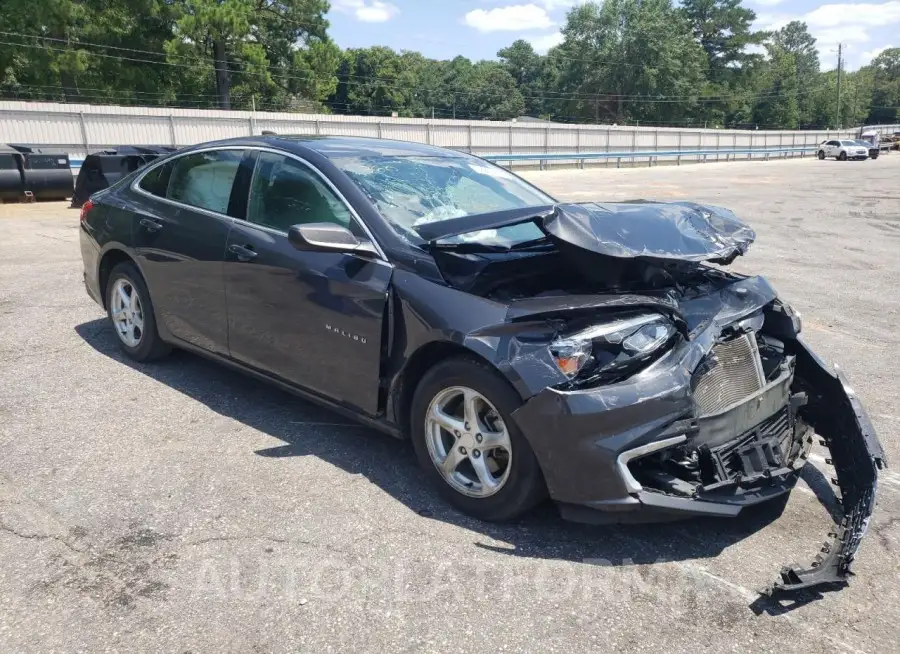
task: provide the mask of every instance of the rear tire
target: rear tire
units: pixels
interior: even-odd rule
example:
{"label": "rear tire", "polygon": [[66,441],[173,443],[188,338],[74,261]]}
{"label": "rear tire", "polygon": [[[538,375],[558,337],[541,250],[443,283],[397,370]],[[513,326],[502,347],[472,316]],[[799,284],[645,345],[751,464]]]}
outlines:
{"label": "rear tire", "polygon": [[171,350],[171,346],[162,341],[157,330],[154,310],[149,292],[141,274],[132,262],[122,262],[115,266],[109,276],[105,290],[107,313],[122,349],[129,358],[139,362],[146,362],[165,357]]}
{"label": "rear tire", "polygon": [[[448,502],[464,513],[483,520],[500,521],[516,518],[536,506],[546,495],[546,486],[536,457],[511,415],[522,403],[518,393],[491,367],[474,359],[459,357],[440,362],[424,375],[414,394],[411,410],[411,437],[418,460],[429,479]],[[470,397],[476,408],[474,424],[467,420],[466,405]],[[460,463],[450,463],[446,473],[439,470],[440,460],[448,461],[453,455]],[[480,481],[486,468],[497,488]],[[458,421],[458,430],[443,428],[447,418]],[[488,442],[505,442],[492,449]],[[433,420],[438,414],[446,419]]]}
{"label": "rear tire", "polygon": [[824,151],[820,151],[822,150],[818,151],[817,156],[819,160],[823,160],[825,159],[825,155]]}

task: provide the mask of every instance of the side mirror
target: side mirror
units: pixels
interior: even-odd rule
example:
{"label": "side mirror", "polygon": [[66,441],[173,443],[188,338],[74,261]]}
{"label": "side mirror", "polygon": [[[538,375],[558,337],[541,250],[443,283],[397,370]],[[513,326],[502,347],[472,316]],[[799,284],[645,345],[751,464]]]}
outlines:
{"label": "side mirror", "polygon": [[333,223],[312,223],[291,226],[288,233],[289,242],[297,251],[326,252],[337,252],[363,254],[374,254],[376,251],[372,243],[368,241],[362,241],[347,228]]}

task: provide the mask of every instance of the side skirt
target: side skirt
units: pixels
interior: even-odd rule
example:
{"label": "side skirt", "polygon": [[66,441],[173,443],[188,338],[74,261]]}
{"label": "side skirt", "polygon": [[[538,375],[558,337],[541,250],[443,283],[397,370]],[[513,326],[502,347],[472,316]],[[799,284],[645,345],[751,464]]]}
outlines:
{"label": "side skirt", "polygon": [[170,337],[163,339],[174,347],[187,351],[274,386],[294,395],[340,414],[347,418],[399,439],[404,439],[403,435],[399,427],[380,418],[366,415],[322,396],[240,363],[232,359],[218,355],[176,338]]}

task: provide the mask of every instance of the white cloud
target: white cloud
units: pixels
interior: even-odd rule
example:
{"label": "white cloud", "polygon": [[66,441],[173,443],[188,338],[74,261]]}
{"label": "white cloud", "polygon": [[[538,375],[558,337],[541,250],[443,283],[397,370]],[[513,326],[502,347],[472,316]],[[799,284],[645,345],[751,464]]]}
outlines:
{"label": "white cloud", "polygon": [[334,0],[333,4],[333,8],[338,11],[345,13],[352,13],[358,21],[371,23],[386,22],[401,12],[395,4],[381,0]]}
{"label": "white cloud", "polygon": [[862,26],[879,26],[900,22],[900,0],[891,0],[882,4],[867,3],[827,4],[821,6],[805,15],[802,19],[811,27],[845,27],[857,25]]}
{"label": "white cloud", "polygon": [[559,32],[555,32],[553,33],[539,36],[529,39],[529,41],[538,54],[545,54],[549,49],[562,43],[564,36]]}
{"label": "white cloud", "polygon": [[[587,0],[532,0],[531,4],[536,4],[541,6],[549,12],[559,9],[568,9],[577,5],[589,1]],[[480,0],[485,3],[496,4],[500,4],[504,2],[508,2],[508,0]]]}
{"label": "white cloud", "polygon": [[863,52],[861,56],[862,65],[868,64],[884,51],[895,46],[890,45],[886,45],[881,47],[875,48],[871,51]]}
{"label": "white cloud", "polygon": [[759,13],[753,26],[757,30],[778,30],[793,20],[802,20],[802,17],[787,15],[789,14],[776,13],[772,14],[766,13]]}
{"label": "white cloud", "polygon": [[755,4],[763,6],[774,6],[782,3],[785,0],[752,0]]}
{"label": "white cloud", "polygon": [[554,25],[545,8],[536,4],[531,3],[523,5],[511,5],[487,10],[483,9],[476,9],[468,12],[463,19],[465,24],[481,32],[504,31],[516,31],[536,29],[546,29]]}
{"label": "white cloud", "polygon": [[822,51],[828,51],[833,50],[836,52],[838,44],[842,43],[847,46],[868,42],[870,39],[869,34],[861,27],[856,26],[849,30],[843,27],[826,28],[814,30],[813,34],[817,41],[817,47]]}
{"label": "white cloud", "polygon": [[567,9],[585,0],[536,0],[548,11],[553,11],[560,8]]}
{"label": "white cloud", "polygon": [[805,14],[797,15],[782,13],[758,13],[754,26],[758,29],[775,30],[794,20],[805,22],[812,33],[829,28],[840,28],[849,33],[859,27],[878,27],[900,22],[900,0],[890,0],[884,3],[857,3],[825,4]]}
{"label": "white cloud", "polygon": [[871,41],[870,30],[900,23],[900,0],[890,0],[883,3],[845,3],[825,4],[802,15],[792,15],[780,12],[759,14],[754,24],[755,29],[777,30],[794,20],[805,22],[811,35],[816,39],[816,45],[824,68],[830,68],[836,65],[838,43],[844,44],[844,57],[849,70],[869,62],[872,54],[879,51],[873,48],[870,52],[861,52],[863,44],[867,44]]}

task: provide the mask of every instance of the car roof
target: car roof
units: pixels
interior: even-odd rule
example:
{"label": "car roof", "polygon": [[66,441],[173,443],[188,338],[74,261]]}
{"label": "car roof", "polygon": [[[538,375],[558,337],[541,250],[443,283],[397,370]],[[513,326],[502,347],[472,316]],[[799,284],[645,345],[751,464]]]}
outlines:
{"label": "car roof", "polygon": [[204,147],[231,145],[266,146],[284,150],[302,155],[310,150],[328,158],[352,157],[391,156],[445,157],[464,154],[447,149],[419,143],[378,138],[322,135],[266,135],[258,137],[243,137],[200,144]]}

